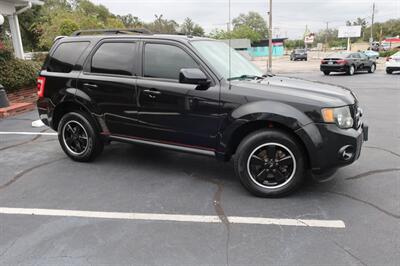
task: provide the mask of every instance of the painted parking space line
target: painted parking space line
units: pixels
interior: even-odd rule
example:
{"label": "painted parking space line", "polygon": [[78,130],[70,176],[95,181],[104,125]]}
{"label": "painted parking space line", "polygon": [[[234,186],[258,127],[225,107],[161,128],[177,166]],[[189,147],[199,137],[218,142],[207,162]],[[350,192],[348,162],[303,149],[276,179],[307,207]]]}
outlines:
{"label": "painted parking space line", "polygon": [[[49,216],[71,217],[92,218],[123,220],[161,221],[204,223],[222,223],[218,216],[198,215],[176,214],[144,213],[111,212],[85,211],[73,210],[51,209],[23,208],[14,208],[0,207],[0,214],[13,215],[26,215]],[[345,223],[340,220],[324,220],[302,219],[285,219],[273,218],[247,217],[232,216],[227,217],[230,223],[235,224],[271,225],[308,227],[336,228],[341,229],[345,228]]]}
{"label": "painted parking space line", "polygon": [[53,136],[57,136],[58,134],[57,132],[51,133],[50,131],[49,133],[43,132],[0,132],[0,135],[38,135]]}

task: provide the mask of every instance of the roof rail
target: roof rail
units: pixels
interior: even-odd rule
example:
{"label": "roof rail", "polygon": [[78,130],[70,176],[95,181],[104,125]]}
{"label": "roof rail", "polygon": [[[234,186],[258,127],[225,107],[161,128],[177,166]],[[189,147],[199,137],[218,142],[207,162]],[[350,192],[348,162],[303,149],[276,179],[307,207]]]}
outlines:
{"label": "roof rail", "polygon": [[53,41],[54,42],[55,42],[63,38],[68,37],[66,36],[60,35],[62,36],[56,36]]}
{"label": "roof rail", "polygon": [[98,34],[130,34],[134,33],[143,34],[148,34],[148,35],[152,34],[152,32],[146,29],[142,28],[138,29],[99,29],[83,30],[79,30],[72,33],[71,36],[77,36],[86,35],[90,35],[91,33]]}

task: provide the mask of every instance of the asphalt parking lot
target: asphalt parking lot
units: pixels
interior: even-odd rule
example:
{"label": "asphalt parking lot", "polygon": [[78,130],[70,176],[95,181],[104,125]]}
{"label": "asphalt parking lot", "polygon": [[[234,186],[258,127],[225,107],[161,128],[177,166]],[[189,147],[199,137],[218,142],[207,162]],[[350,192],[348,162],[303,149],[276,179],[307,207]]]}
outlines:
{"label": "asphalt parking lot", "polygon": [[306,182],[299,191],[288,197],[277,199],[263,199],[252,196],[242,187],[234,174],[231,163],[220,163],[210,158],[137,145],[111,143],[97,161],[89,164],[71,162],[62,151],[54,134],[21,135],[21,132],[55,133],[45,128],[31,128],[31,121],[38,119],[37,112],[32,112],[0,121],[0,184],[0,265],[94,265],[101,264],[228,265],[398,265],[400,258],[400,75],[387,75],[380,70],[373,74],[341,75],[324,76],[318,71],[289,74],[297,77],[347,86],[356,93],[364,110],[370,129],[369,140],[365,145],[360,159],[351,166],[340,169],[333,180],[324,183]]}

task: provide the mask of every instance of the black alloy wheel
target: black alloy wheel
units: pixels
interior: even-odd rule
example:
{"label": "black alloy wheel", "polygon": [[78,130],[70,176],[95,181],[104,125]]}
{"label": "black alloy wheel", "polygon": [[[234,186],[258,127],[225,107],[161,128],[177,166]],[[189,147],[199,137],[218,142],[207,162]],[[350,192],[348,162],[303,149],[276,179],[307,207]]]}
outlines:
{"label": "black alloy wheel", "polygon": [[244,187],[256,196],[265,197],[280,197],[288,194],[297,188],[301,183],[304,177],[306,156],[301,146],[293,136],[286,132],[278,129],[264,129],[252,133],[243,139],[236,151],[234,159],[235,171]]}
{"label": "black alloy wheel", "polygon": [[93,120],[89,115],[81,112],[71,112],[64,115],[58,125],[58,136],[60,144],[66,154],[72,159],[76,161],[85,162],[91,161],[103,151],[104,144],[101,138]]}
{"label": "black alloy wheel", "polygon": [[281,144],[275,143],[266,143],[254,149],[248,159],[247,168],[251,179],[260,186],[267,188],[277,188],[282,186],[292,179],[296,170],[296,161],[292,152],[286,147]]}

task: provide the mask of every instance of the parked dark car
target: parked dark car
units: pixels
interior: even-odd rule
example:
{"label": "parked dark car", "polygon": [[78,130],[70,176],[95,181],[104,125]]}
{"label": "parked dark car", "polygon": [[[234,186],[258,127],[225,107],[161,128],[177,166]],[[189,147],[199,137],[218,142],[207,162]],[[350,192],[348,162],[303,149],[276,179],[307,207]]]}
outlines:
{"label": "parked dark car", "polygon": [[284,195],[294,190],[309,172],[322,176],[331,174],[337,168],[351,164],[359,157],[363,141],[367,140],[368,127],[363,124],[358,100],[350,90],[340,87],[292,78],[265,75],[237,52],[224,43],[210,39],[186,36],[139,34],[123,31],[107,31],[107,35],[85,35],[81,32],[57,40],[51,49],[38,78],[38,108],[41,121],[58,132],[59,141],[66,154],[74,160],[82,162],[91,161],[102,152],[104,144],[113,141],[146,144],[204,155],[213,156],[222,161],[228,161],[234,156],[234,168],[243,185],[256,195],[268,197]]}
{"label": "parked dark car", "polygon": [[354,75],[358,71],[367,71],[370,73],[374,73],[376,69],[376,64],[375,60],[368,58],[364,53],[358,52],[337,52],[339,53],[334,53],[325,58],[321,62],[320,69],[326,76],[333,72],[344,72],[350,75]]}
{"label": "parked dark car", "polygon": [[293,61],[300,60],[304,61],[303,60],[307,61],[307,53],[306,49],[294,49],[290,55],[290,60]]}

